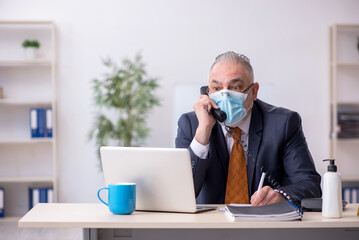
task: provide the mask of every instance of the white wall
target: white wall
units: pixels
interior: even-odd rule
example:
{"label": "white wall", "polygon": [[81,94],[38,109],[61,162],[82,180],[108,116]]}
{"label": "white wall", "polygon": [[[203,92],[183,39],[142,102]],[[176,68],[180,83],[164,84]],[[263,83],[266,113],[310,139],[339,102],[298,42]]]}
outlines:
{"label": "white wall", "polygon": [[109,0],[99,1],[78,1],[68,0],[54,1],[38,0],[28,1],[24,0],[12,1],[0,0],[0,20],[53,20],[57,25],[58,55],[58,80],[57,87],[58,109],[58,158],[60,202],[97,202],[96,190],[103,185],[102,174],[98,171],[94,145],[86,139],[95,113],[92,100],[91,79],[100,77],[104,70],[100,58],[110,56],[119,61],[122,57],[133,56],[137,51],[142,50],[149,74],[161,78],[161,88],[158,93],[162,100],[162,106],[154,110],[148,121],[152,129],[152,134],[147,142],[147,146],[163,147],[172,147],[174,142],[172,117],[174,86],[181,84],[201,84],[207,81],[208,69],[217,54],[228,50],[232,50],[244,53],[250,57],[254,68],[256,81],[272,90],[273,104],[290,108],[299,112],[303,119],[304,130],[313,156],[319,171],[323,171],[323,164],[319,161],[329,156],[329,110],[328,29],[331,24],[340,23],[359,23],[359,2],[354,0],[335,0],[297,1],[293,0],[217,1],[212,0],[202,1],[166,1],[162,0],[142,1]]}

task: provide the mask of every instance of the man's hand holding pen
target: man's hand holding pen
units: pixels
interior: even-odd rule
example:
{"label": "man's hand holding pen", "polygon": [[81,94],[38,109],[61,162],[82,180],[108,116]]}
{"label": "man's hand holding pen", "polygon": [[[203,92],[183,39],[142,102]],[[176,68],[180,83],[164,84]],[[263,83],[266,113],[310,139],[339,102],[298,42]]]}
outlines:
{"label": "man's hand holding pen", "polygon": [[287,200],[281,194],[273,190],[271,187],[267,186],[263,187],[263,185],[266,174],[264,171],[261,176],[260,182],[258,188],[258,190],[251,196],[251,200],[250,201],[252,206],[262,206],[279,202]]}
{"label": "man's hand holding pen", "polygon": [[268,186],[264,186],[259,192],[257,191],[252,195],[250,200],[251,204],[251,206],[262,206],[279,202],[287,200],[281,194],[275,191],[270,187]]}

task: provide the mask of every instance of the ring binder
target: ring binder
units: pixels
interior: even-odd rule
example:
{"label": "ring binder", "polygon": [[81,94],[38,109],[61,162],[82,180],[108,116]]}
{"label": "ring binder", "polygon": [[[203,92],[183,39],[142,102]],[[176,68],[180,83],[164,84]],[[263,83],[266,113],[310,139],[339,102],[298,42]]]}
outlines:
{"label": "ring binder", "polygon": [[4,218],[5,212],[5,192],[4,188],[0,188],[0,218]]}

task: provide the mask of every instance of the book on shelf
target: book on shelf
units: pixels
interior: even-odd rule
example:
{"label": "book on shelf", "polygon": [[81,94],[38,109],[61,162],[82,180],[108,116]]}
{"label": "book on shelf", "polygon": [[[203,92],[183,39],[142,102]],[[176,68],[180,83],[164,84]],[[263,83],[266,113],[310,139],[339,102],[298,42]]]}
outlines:
{"label": "book on shelf", "polygon": [[338,105],[338,122],[343,121],[359,121],[359,103],[357,104],[348,104],[350,105],[342,104]]}
{"label": "book on shelf", "polygon": [[38,108],[37,111],[37,117],[38,137],[45,137],[46,125],[46,120],[45,109],[41,108]]}
{"label": "book on shelf", "polygon": [[359,133],[351,132],[344,132],[340,131],[342,132],[338,132],[337,137],[338,135],[338,138],[348,139],[353,138],[359,138]]}
{"label": "book on shelf", "polygon": [[339,130],[342,132],[355,132],[359,133],[359,124],[357,125],[343,124],[339,124]]}
{"label": "book on shelf", "polygon": [[29,210],[33,208],[37,203],[53,203],[54,201],[54,196],[53,188],[29,188]]}
{"label": "book on shelf", "polygon": [[46,111],[46,137],[47,137],[51,138],[52,136],[53,127],[51,126],[53,126],[52,117],[52,110],[51,108],[47,108]]}
{"label": "book on shelf", "polygon": [[4,218],[5,212],[5,193],[4,188],[0,188],[0,218]]}
{"label": "book on shelf", "polygon": [[52,138],[53,134],[53,128],[52,109],[50,108],[31,108],[30,111],[30,124],[31,138],[42,138],[46,137],[48,138]]}
{"label": "book on shelf", "polygon": [[234,221],[284,221],[297,220],[301,219],[303,213],[299,208],[289,201],[288,200],[281,202],[263,206],[249,206],[227,205],[225,211],[226,215],[230,217]]}
{"label": "book on shelf", "polygon": [[353,113],[338,113],[338,118],[339,122],[341,121],[345,121],[358,122],[359,120],[359,113],[355,112],[351,112]]}

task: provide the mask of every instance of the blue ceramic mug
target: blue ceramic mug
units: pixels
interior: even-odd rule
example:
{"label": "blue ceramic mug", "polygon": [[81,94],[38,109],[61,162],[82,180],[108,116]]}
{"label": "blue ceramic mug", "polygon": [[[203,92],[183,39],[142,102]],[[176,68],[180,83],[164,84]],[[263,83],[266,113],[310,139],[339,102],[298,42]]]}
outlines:
{"label": "blue ceramic mug", "polygon": [[[108,206],[110,211],[115,214],[127,215],[132,213],[135,209],[136,201],[136,184],[134,183],[119,183],[117,184],[110,184],[106,187],[99,189],[97,195],[100,201],[104,203],[104,204]],[[108,203],[102,200],[100,196],[100,191],[107,189],[108,191]]]}

